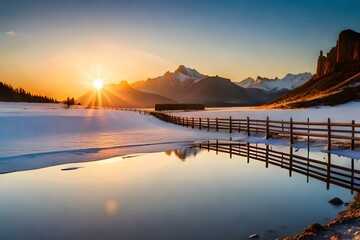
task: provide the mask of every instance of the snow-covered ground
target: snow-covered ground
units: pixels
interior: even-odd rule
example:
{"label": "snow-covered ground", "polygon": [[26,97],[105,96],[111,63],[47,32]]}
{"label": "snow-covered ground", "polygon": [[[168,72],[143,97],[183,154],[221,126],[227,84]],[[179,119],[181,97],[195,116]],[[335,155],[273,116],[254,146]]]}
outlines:
{"label": "snow-covered ground", "polygon": [[31,169],[71,162],[86,161],[102,159],[114,156],[140,152],[150,152],[174,149],[195,140],[222,138],[228,138],[228,134],[200,131],[195,131],[163,122],[151,116],[145,116],[138,113],[115,110],[108,110],[76,108],[65,109],[63,105],[57,104],[4,103],[0,103],[0,173],[11,171]]}
{"label": "snow-covered ground", "polygon": [[[151,116],[145,116],[138,113],[117,110],[85,109],[80,107],[67,109],[62,105],[58,104],[1,103],[0,104],[0,173],[37,168],[73,162],[97,160],[122,155],[137,153],[169,150],[189,145],[194,141],[213,139],[227,139],[231,137],[235,140],[243,140],[251,142],[266,142],[270,144],[281,145],[288,143],[284,140],[265,140],[260,137],[251,137],[247,139],[243,132],[230,134],[226,133],[201,131],[194,129],[182,127],[163,122]],[[296,121],[303,121],[309,117],[311,121],[326,121],[328,117],[337,122],[349,122],[353,120],[360,123],[360,103],[350,103],[336,107],[328,107],[294,110],[266,110],[250,108],[213,108],[205,111],[173,113],[177,115],[195,117],[242,118],[248,117],[259,119],[265,119],[267,115],[272,119],[287,119],[291,117]],[[337,154],[360,159],[359,151],[346,151],[340,152],[335,150]]]}
{"label": "snow-covered ground", "polygon": [[330,107],[331,106],[326,106],[304,109],[259,109],[255,107],[243,107],[221,108],[208,108],[204,111],[188,112],[181,112],[173,113],[174,115],[191,117],[214,118],[216,117],[221,118],[228,118],[231,116],[233,119],[238,118],[245,119],[243,118],[249,117],[253,119],[266,119],[266,117],[275,120],[288,120],[292,117],[294,121],[306,121],[308,117],[312,122],[317,121],[322,121],[326,122],[328,118],[335,122],[345,122],[349,123],[353,120],[358,123],[360,123],[360,102],[352,102],[346,104]]}

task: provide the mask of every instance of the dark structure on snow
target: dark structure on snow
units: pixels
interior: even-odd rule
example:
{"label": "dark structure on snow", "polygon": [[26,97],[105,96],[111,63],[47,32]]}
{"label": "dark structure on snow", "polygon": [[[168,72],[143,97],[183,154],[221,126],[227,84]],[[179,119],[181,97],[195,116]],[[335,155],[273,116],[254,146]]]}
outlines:
{"label": "dark structure on snow", "polygon": [[205,108],[204,104],[155,104],[155,111],[159,111],[174,110],[204,110]]}

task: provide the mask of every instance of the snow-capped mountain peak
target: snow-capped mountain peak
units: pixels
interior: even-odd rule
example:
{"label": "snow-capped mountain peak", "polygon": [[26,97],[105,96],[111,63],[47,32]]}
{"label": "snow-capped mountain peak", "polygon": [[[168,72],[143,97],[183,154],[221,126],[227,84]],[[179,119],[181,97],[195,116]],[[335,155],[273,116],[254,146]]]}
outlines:
{"label": "snow-capped mountain peak", "polygon": [[251,78],[244,79],[243,81],[236,83],[238,85],[245,88],[258,88],[267,91],[291,90],[298,87],[302,85],[311,79],[314,76],[310,73],[308,72],[304,72],[306,73],[292,74],[290,73],[280,79],[276,77],[275,79],[271,79],[263,77],[258,76],[255,80]]}
{"label": "snow-capped mountain peak", "polygon": [[196,70],[191,68],[186,67],[183,65],[181,65],[175,70],[174,75],[178,74],[180,77],[181,75],[183,79],[184,77],[182,75],[192,78],[195,80],[200,80],[206,77],[208,77],[207,76],[200,73]]}
{"label": "snow-capped mountain peak", "polygon": [[234,83],[241,87],[246,88],[252,88],[250,87],[254,84],[255,80],[253,78],[249,77],[245,79],[240,82],[236,82]]}
{"label": "snow-capped mountain peak", "polygon": [[178,83],[183,84],[195,83],[209,76],[200,73],[196,70],[191,68],[186,67],[183,65],[181,65],[173,72],[168,71],[163,75],[156,78],[150,79],[147,80],[155,80],[159,82],[159,84],[160,84],[171,81],[174,86]]}

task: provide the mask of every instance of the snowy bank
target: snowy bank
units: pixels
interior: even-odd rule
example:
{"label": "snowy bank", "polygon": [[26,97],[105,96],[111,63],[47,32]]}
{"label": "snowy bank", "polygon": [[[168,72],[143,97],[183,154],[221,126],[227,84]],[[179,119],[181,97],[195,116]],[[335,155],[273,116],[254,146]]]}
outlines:
{"label": "snowy bank", "polygon": [[0,172],[6,172],[30,169],[72,162],[86,161],[102,159],[109,157],[139,152],[149,152],[173,149],[195,140],[210,139],[228,139],[229,135],[225,133],[220,133],[197,131],[165,123],[151,116],[146,116],[133,112],[114,110],[86,109],[81,107],[68,109],[59,104],[2,103],[0,104]]}
{"label": "snowy bank", "polygon": [[204,111],[190,112],[180,112],[174,113],[174,115],[191,117],[214,118],[229,118],[230,116],[235,119],[240,118],[245,119],[243,118],[249,117],[253,119],[265,119],[268,117],[273,120],[288,120],[292,118],[296,121],[306,121],[308,117],[312,121],[321,121],[325,122],[330,117],[332,121],[341,122],[351,122],[353,119],[356,122],[360,122],[360,102],[352,102],[345,104],[331,107],[327,106],[303,109],[261,109],[253,107],[240,107],[218,108],[208,108]]}

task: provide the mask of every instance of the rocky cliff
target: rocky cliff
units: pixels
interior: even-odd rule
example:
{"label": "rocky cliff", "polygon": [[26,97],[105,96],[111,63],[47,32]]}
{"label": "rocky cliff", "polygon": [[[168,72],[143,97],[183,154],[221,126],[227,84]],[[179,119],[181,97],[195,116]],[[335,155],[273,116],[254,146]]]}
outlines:
{"label": "rocky cliff", "polygon": [[316,73],[315,78],[319,78],[323,76],[336,70],[342,64],[351,62],[356,61],[360,59],[360,34],[352,30],[345,30],[340,33],[336,46],[332,48],[326,56],[324,56],[323,51],[320,51],[320,55],[318,59],[317,69]]}
{"label": "rocky cliff", "polygon": [[283,96],[268,104],[267,107],[280,108],[290,108],[308,107],[320,105],[335,105],[352,101],[358,101],[360,97],[360,54],[359,50],[360,44],[360,34],[351,30],[345,30],[339,34],[339,38],[337,41],[336,47],[332,48],[326,56],[324,56],[322,50],[319,56],[316,75],[309,81],[303,85],[287,93]]}

